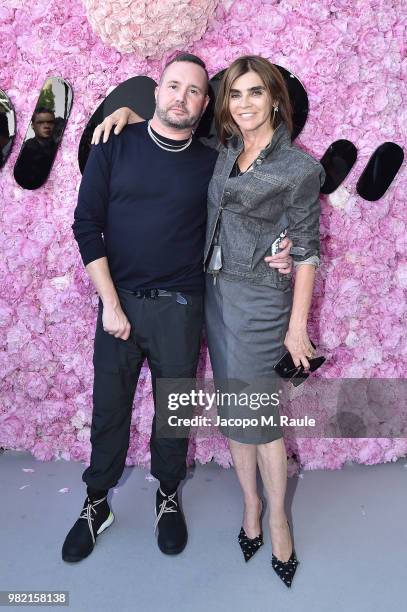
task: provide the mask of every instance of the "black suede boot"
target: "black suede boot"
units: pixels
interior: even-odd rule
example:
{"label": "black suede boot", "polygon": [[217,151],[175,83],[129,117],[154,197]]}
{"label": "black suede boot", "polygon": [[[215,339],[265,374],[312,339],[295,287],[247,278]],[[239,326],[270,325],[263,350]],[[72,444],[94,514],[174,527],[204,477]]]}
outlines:
{"label": "black suede boot", "polygon": [[165,493],[161,487],[157,490],[156,499],[156,517],[155,527],[158,531],[158,536],[157,540],[160,550],[166,554],[178,554],[182,552],[186,545],[187,541],[187,529],[185,519],[179,504],[178,495],[176,490],[171,493]]}
{"label": "black suede boot", "polygon": [[[67,535],[62,548],[62,560],[69,562],[77,562],[88,556],[92,551],[96,542],[97,536],[110,526],[114,520],[114,516],[110,509],[107,499],[107,491],[98,493],[90,493],[88,488],[88,495],[85,500],[81,514]],[[100,493],[106,493],[102,498]]]}

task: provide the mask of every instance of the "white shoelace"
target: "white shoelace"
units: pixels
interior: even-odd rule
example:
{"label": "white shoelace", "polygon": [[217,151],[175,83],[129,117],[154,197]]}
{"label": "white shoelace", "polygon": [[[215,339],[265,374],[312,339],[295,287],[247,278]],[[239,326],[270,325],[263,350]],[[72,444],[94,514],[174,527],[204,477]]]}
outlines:
{"label": "white shoelace", "polygon": [[[159,504],[160,510],[157,516],[154,526],[154,532],[156,531],[159,521],[164,513],[170,513],[178,511],[178,505],[176,501],[175,502],[176,490],[173,494],[166,496],[160,488],[159,489],[161,495],[166,498]],[[172,506],[166,505],[171,501],[174,505]]]}
{"label": "white shoelace", "polygon": [[91,514],[92,512],[96,513],[95,507],[104,501],[108,497],[106,496],[100,499],[92,501],[88,498],[88,502],[87,507],[83,509],[81,514],[79,518],[83,518],[87,520],[90,532],[92,536],[93,544],[95,544],[96,539],[94,535],[92,522],[94,518]]}

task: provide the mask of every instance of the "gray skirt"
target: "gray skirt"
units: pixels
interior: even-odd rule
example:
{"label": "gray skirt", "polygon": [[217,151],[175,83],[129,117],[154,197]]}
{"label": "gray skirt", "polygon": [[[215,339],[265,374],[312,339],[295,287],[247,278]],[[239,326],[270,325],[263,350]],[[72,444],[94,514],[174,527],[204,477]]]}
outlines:
{"label": "gray skirt", "polygon": [[284,290],[227,278],[220,272],[214,285],[212,274],[206,273],[205,308],[205,323],[206,335],[216,389],[223,394],[222,400],[217,405],[217,418],[219,430],[227,437],[239,442],[249,444],[264,444],[283,437],[279,419],[280,413],[278,402],[266,400],[273,393],[274,401],[281,385],[281,380],[272,368],[285,352],[284,341],[291,313],[293,292],[291,286]]}

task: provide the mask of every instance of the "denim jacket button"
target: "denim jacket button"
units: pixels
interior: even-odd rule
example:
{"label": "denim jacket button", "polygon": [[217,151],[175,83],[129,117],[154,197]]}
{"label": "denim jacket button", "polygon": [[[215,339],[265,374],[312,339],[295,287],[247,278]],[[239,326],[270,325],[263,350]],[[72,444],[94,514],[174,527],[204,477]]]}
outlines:
{"label": "denim jacket button", "polygon": [[230,196],[232,194],[228,191],[225,191],[224,195],[226,196]]}
{"label": "denim jacket button", "polygon": [[263,162],[262,161],[261,159],[256,159],[256,162],[254,162],[258,165],[259,165]]}

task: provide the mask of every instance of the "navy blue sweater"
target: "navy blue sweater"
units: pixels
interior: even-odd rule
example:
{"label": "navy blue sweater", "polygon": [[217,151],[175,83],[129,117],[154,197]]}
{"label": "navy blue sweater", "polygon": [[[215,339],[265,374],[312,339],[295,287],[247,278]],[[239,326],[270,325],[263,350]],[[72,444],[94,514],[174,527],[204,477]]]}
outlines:
{"label": "navy blue sweater", "polygon": [[[153,288],[199,293],[203,292],[203,252],[205,238],[207,191],[218,153],[195,140],[185,151],[168,153],[153,142],[147,132],[147,122],[127,126],[119,135],[112,135],[107,142],[92,147],[82,178],[72,228],[85,266],[92,261],[106,256],[113,282],[116,286],[131,290]],[[165,140],[176,144],[180,141]]]}

